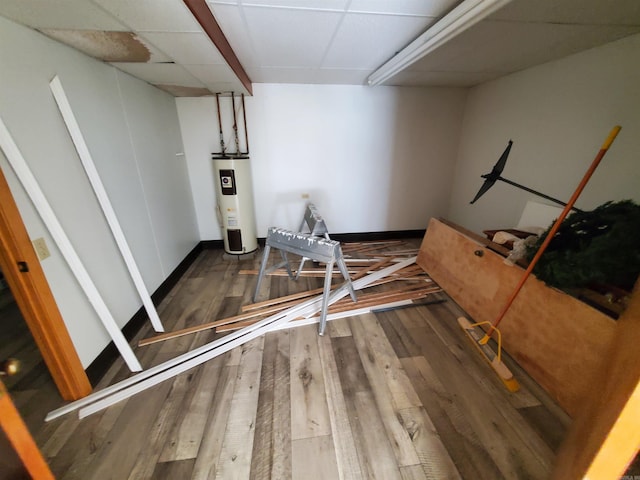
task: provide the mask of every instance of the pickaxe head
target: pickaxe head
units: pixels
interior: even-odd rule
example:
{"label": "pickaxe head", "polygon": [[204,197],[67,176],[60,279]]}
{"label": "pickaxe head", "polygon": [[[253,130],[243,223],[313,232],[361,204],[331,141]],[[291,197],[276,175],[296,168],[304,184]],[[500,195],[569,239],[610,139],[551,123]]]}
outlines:
{"label": "pickaxe head", "polygon": [[500,176],[504,168],[513,142],[510,139],[506,148],[496,164],[494,166],[491,172],[487,174],[480,176],[485,179],[485,181],[478,192],[470,203],[472,204],[475,202],[494,185],[496,181],[500,179]]}

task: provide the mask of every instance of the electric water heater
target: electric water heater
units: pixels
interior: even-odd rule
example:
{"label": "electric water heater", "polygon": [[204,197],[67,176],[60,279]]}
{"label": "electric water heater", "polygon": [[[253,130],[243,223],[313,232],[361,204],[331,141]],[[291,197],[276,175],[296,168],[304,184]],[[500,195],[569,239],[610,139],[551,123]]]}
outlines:
{"label": "electric water heater", "polygon": [[252,189],[250,162],[248,157],[236,157],[232,158],[213,158],[215,181],[216,185],[217,215],[220,226],[222,230],[224,249],[228,254],[243,254],[252,252],[258,248],[255,222],[254,203]]}

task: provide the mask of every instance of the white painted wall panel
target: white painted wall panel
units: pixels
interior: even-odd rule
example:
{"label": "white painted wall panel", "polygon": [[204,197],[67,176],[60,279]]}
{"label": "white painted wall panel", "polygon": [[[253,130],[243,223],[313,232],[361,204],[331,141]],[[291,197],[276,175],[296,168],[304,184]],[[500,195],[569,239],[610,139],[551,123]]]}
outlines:
{"label": "white painted wall panel", "polygon": [[[198,241],[198,234],[193,221],[193,205],[189,196],[185,165],[175,161],[175,152],[181,149],[174,98],[142,82],[129,78],[122,90],[129,103],[126,110],[119,91],[118,76],[115,69],[10,21],[0,18],[0,113],[72,243],[118,324],[122,327],[141,305],[109,229],[49,89],[49,83],[56,73],[60,76],[100,175],[148,288],[152,292]],[[109,338],[58,251],[3,155],[0,155],[0,165],[7,178],[31,238],[44,236],[53,255],[41,264],[82,362],[86,367],[108,343]],[[143,129],[129,129],[125,114],[134,110],[136,121],[148,125]],[[157,158],[158,171],[150,175],[148,161]],[[140,178],[136,170],[136,158],[141,158],[145,167]],[[148,97],[154,98],[159,106],[151,109]],[[152,245],[156,242],[162,243],[159,255]],[[160,203],[160,189],[166,196]],[[159,233],[169,237],[158,241]],[[166,168],[170,157],[173,167]],[[151,228],[156,221],[158,232]]]}
{"label": "white painted wall panel", "polygon": [[473,205],[468,205],[482,183],[481,175],[490,171],[511,138],[515,142],[502,176],[565,201],[570,197],[613,126],[619,124],[623,127],[621,132],[576,204],[581,209],[591,209],[609,200],[633,199],[640,202],[640,167],[637,159],[640,148],[640,63],[640,34],[495,80],[471,90],[466,108],[449,214],[451,219],[477,231],[492,228],[504,228],[516,225],[527,201],[537,197],[500,182]]}
{"label": "white painted wall panel", "polygon": [[[258,236],[264,237],[269,226],[298,228],[305,204],[304,194],[308,194],[327,221],[330,232],[349,233],[417,229],[426,228],[429,217],[444,215],[448,207],[458,137],[465,100],[465,90],[436,88],[428,89],[324,85],[254,84],[254,96],[246,98],[247,116],[256,208]],[[214,211],[215,201],[210,152],[219,150],[218,125],[214,98],[178,98],[177,103],[201,236],[202,240],[221,239]]]}

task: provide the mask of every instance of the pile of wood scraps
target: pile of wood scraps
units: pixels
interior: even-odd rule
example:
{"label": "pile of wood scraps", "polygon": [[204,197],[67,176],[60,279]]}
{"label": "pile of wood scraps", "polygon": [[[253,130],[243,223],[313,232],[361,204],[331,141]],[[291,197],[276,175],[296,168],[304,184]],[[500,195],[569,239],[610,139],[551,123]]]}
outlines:
{"label": "pile of wood scraps", "polygon": [[[322,288],[248,305],[242,308],[242,313],[236,316],[173,332],[169,332],[141,341],[139,345],[146,345],[213,328],[218,332],[226,332],[224,336],[204,345],[144,371],[49,413],[46,422],[78,409],[80,419],[88,416],[197,366],[234,348],[272,331],[318,322],[323,301]],[[349,291],[346,285],[332,286],[329,298],[328,320],[361,314],[381,309],[398,308],[411,305],[441,290],[416,264],[416,257],[404,258],[386,256],[361,267],[351,279],[352,288],[357,291],[368,289],[366,293],[359,293],[357,303],[348,298]]]}

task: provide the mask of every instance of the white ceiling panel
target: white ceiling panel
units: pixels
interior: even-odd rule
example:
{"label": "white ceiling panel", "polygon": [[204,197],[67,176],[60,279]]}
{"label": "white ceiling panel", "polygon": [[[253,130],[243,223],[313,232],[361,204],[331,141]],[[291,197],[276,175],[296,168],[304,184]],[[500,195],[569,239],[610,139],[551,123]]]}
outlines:
{"label": "white ceiling panel", "polygon": [[602,43],[603,38],[620,38],[633,32],[632,27],[589,26],[579,25],[539,23],[521,23],[490,21],[482,21],[474,28],[468,30],[410,67],[409,71],[439,71],[446,70],[458,72],[512,72],[580,51]]}
{"label": "white ceiling panel", "polygon": [[220,64],[216,65],[182,65],[187,71],[204,84],[217,83],[215,82],[234,83],[240,85],[234,73],[228,65],[224,64]]}
{"label": "white ceiling panel", "polygon": [[142,62],[159,63],[168,62],[172,59],[160,51],[156,47],[145,40],[130,32],[108,31],[49,29],[42,29],[41,32],[53,39],[61,42],[97,59],[109,62]]}
{"label": "white ceiling panel", "polygon": [[393,53],[401,49],[413,40],[435,20],[428,17],[394,16],[363,14],[347,14],[341,24],[322,65],[324,67],[354,69],[374,69],[388,60]]}
{"label": "white ceiling panel", "polygon": [[246,21],[243,18],[241,9],[231,5],[215,4],[208,2],[208,5],[220,27],[225,33],[226,38],[245,69],[250,65],[254,65],[258,63],[256,59],[252,41],[250,36],[247,31]]}
{"label": "white ceiling panel", "polygon": [[300,67],[311,67],[319,65],[343,14],[323,11],[308,11],[277,8],[243,7],[248,29],[244,34],[251,36],[253,46],[259,59],[259,66]]}
{"label": "white ceiling panel", "polygon": [[300,9],[321,10],[344,11],[348,3],[348,0],[242,0],[242,5],[246,7],[255,6],[264,6],[284,8],[293,8]]}
{"label": "white ceiling panel", "polygon": [[222,64],[226,66],[226,62],[209,37],[203,33],[151,32],[146,32],[139,35],[169,56],[174,61],[184,65],[187,64],[199,65]]}
{"label": "white ceiling panel", "polygon": [[125,63],[113,62],[112,65],[121,70],[145,81],[152,84],[173,85],[178,85],[188,87],[204,87],[204,84],[198,80],[181,66],[169,63],[165,64],[126,63]]}
{"label": "white ceiling panel", "polygon": [[316,69],[310,68],[297,68],[275,67],[248,67],[247,72],[254,82],[259,83],[293,83],[310,84],[319,83],[315,80],[317,79]]}
{"label": "white ceiling panel", "polygon": [[417,87],[423,86],[444,87],[470,87],[499,77],[509,72],[451,72],[447,71],[443,72],[434,71],[422,72],[405,70],[392,78],[390,82],[385,82],[386,85],[412,86]]}
{"label": "white ceiling panel", "polygon": [[419,16],[440,17],[460,3],[460,0],[435,0],[431,1],[419,0],[352,0],[347,11],[354,12],[379,13],[401,15],[412,15]]}
{"label": "white ceiling panel", "polygon": [[490,19],[526,22],[544,22],[560,24],[615,25],[640,25],[640,1],[600,0],[541,0],[531,1],[515,0],[492,15]]}
{"label": "white ceiling panel", "polygon": [[[266,83],[354,84],[363,85],[372,73],[462,2],[458,0],[205,0],[251,82]],[[206,95],[218,91],[244,91],[244,86],[231,74],[232,70],[182,0],[0,0],[0,15],[48,33],[53,38],[97,58],[110,62],[127,72],[179,96]],[[526,68],[606,43],[640,31],[640,0],[512,0],[501,8],[383,83],[412,86],[472,86]]]}
{"label": "white ceiling panel", "polygon": [[102,7],[132,29],[139,32],[151,31],[174,32],[202,32],[201,28],[185,4],[180,0],[90,0]]}
{"label": "white ceiling panel", "polygon": [[127,27],[97,6],[85,0],[0,0],[0,15],[35,29],[51,28],[60,29],[76,29],[118,31],[126,31]]}

